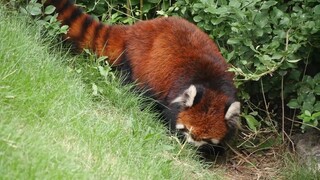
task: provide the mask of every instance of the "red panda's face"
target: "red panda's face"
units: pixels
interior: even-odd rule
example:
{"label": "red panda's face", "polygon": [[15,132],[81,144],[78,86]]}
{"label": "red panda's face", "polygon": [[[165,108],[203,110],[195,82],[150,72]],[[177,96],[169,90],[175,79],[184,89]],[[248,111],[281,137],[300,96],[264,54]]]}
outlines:
{"label": "red panda's face", "polygon": [[229,130],[231,125],[237,124],[240,112],[240,103],[236,101],[232,102],[228,104],[228,97],[221,93],[206,89],[202,93],[201,99],[196,102],[197,89],[194,85],[191,85],[182,95],[176,98],[173,102],[176,103],[180,103],[182,107],[182,111],[178,115],[176,122],[176,129],[180,131],[184,134],[187,141],[194,145],[199,146],[209,143],[218,144],[227,134]]}

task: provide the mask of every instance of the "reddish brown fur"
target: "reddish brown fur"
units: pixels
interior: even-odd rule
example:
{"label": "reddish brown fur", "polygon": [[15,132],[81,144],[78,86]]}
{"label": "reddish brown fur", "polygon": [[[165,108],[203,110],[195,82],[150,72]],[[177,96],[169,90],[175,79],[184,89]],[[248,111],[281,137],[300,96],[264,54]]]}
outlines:
{"label": "reddish brown fur", "polygon": [[[179,116],[177,122],[182,123],[190,130],[195,140],[199,141],[203,139],[220,139],[225,136],[228,128],[224,121],[208,121],[208,119],[219,119],[224,115],[224,111],[219,107],[226,102],[227,98],[225,95],[219,94],[215,92],[207,92],[208,94],[204,96],[209,99],[203,99],[200,103],[195,105],[192,109],[182,112]],[[216,101],[210,101],[210,99],[216,99]],[[212,128],[204,128],[206,127],[214,127]],[[195,118],[198,121],[194,121]],[[180,122],[181,119],[184,122]]]}
{"label": "reddish brown fur", "polygon": [[[80,10],[67,0],[49,0],[45,3],[55,5],[59,14],[58,18],[64,24],[68,24],[70,28],[66,36],[71,40],[77,44],[79,48],[88,48],[94,50],[99,56],[108,56],[110,64],[117,65],[124,63],[124,53],[129,61],[131,70],[131,79],[137,82],[137,86],[143,88],[152,89],[157,100],[163,102],[166,106],[170,106],[170,102],[182,93],[184,89],[188,88],[191,84],[200,84],[206,87],[201,101],[197,104],[184,110],[178,114],[177,122],[185,125],[191,132],[195,140],[207,139],[214,138],[220,140],[227,134],[228,129],[226,121],[224,118],[226,104],[230,101],[235,101],[235,89],[233,85],[233,74],[226,71],[228,67],[213,41],[203,32],[194,25],[183,19],[175,17],[167,18],[160,18],[152,20],[139,22],[131,26],[126,26],[114,25],[116,26],[102,25],[96,21],[90,21],[84,31],[85,23],[88,22],[88,14],[78,13],[72,20],[71,15]],[[66,3],[70,3],[65,10],[63,8]],[[225,92],[226,89],[231,92]]]}
{"label": "reddish brown fur", "polygon": [[[223,75],[224,76],[228,76],[232,82],[232,77],[230,73],[226,73],[227,66],[225,63],[215,64],[206,56],[210,55],[223,60],[215,44],[210,40],[206,34],[201,31],[192,24],[180,18],[164,18],[147,21],[139,22],[128,31],[129,37],[127,41],[129,45],[128,52],[131,58],[134,79],[139,79],[140,82],[146,82],[157,92],[161,92],[159,97],[162,98],[166,97],[174,85],[174,82],[177,82],[179,78],[184,77],[184,81],[191,81],[192,76],[186,76],[186,74],[195,74],[199,72],[214,72],[215,76]],[[202,80],[210,80],[210,74],[197,74]],[[142,39],[138,38],[140,33],[143,33],[145,37]],[[174,36],[167,36],[173,33],[169,31],[174,31]],[[186,41],[185,37],[190,37]],[[199,63],[200,58],[203,62]],[[131,43],[136,44],[131,46]]]}

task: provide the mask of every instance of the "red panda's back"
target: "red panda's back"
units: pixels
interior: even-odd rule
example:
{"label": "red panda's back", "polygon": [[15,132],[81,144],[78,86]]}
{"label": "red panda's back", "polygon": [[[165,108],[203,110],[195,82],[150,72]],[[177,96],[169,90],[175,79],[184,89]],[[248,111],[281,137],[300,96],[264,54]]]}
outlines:
{"label": "red panda's back", "polygon": [[203,32],[193,24],[181,18],[175,17],[169,18],[161,18],[148,21],[139,22],[132,26],[127,34],[127,42],[126,47],[132,70],[132,77],[145,86],[147,86],[156,92],[160,92],[159,98],[164,98],[169,94],[169,90],[176,84],[180,87],[193,81],[201,80],[203,74],[203,82],[220,74],[224,76],[227,69],[227,65],[213,41]]}

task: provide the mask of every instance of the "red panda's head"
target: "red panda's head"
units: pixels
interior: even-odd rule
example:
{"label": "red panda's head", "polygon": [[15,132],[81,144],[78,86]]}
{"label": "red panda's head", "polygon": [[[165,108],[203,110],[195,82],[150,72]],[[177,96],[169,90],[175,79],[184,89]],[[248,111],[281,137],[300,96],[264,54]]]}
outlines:
{"label": "red panda's head", "polygon": [[221,142],[229,132],[234,130],[238,124],[240,111],[240,102],[236,101],[229,97],[223,92],[215,91],[207,88],[203,88],[200,90],[194,85],[192,85],[176,98],[171,103],[179,104],[180,110],[176,118],[175,128],[184,134],[187,141],[196,146],[200,146],[206,144],[217,144]]}

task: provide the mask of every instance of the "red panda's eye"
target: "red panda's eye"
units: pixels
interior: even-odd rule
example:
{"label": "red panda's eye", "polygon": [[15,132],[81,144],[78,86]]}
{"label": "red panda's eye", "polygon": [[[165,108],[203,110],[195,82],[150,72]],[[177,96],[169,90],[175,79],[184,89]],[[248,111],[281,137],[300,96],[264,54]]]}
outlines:
{"label": "red panda's eye", "polygon": [[198,139],[194,134],[190,133],[191,138],[197,141],[198,141]]}

